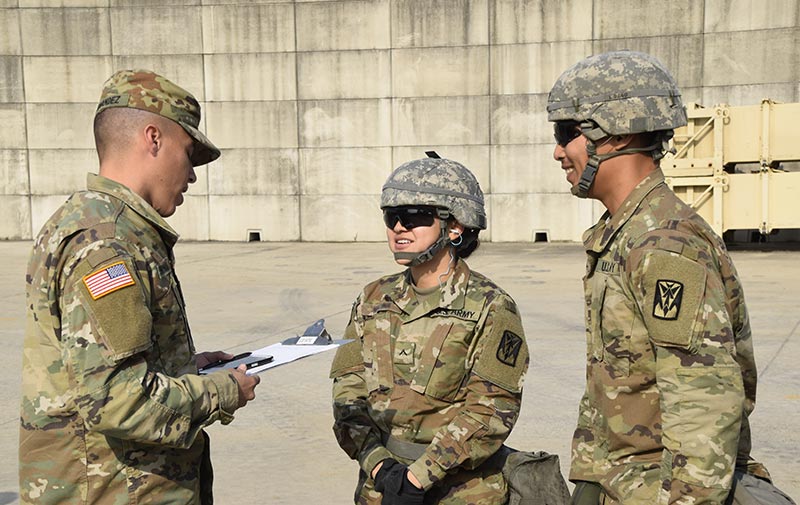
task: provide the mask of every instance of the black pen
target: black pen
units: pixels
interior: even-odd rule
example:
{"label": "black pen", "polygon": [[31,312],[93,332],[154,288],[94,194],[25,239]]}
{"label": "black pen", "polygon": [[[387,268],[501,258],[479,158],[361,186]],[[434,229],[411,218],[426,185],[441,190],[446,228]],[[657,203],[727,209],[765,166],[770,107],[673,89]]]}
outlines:
{"label": "black pen", "polygon": [[216,367],[223,365],[230,362],[249,357],[253,352],[244,352],[233,357],[229,359],[219,360],[215,362],[206,365],[198,369],[200,371],[204,371]]}
{"label": "black pen", "polygon": [[273,361],[273,356],[266,356],[262,358],[252,362],[245,365],[248,370],[254,368],[264,365],[265,365]]}

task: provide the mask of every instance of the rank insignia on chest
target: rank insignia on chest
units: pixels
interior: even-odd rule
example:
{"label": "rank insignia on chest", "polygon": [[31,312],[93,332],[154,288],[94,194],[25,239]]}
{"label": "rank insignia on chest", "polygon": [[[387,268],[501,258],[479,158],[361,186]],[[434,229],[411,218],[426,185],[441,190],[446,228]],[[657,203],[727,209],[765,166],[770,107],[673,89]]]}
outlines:
{"label": "rank insignia on chest", "polygon": [[395,364],[410,365],[414,365],[415,351],[415,343],[411,342],[397,342],[395,345],[394,357],[393,359]]}
{"label": "rank insignia on chest", "polygon": [[110,293],[131,285],[136,284],[123,261],[120,261],[89,274],[83,277],[83,281],[94,301]]}
{"label": "rank insignia on chest", "polygon": [[514,367],[520,351],[522,343],[522,338],[510,331],[504,331],[502,338],[498,346],[496,354],[497,359],[502,363],[509,366]]}
{"label": "rank insignia on chest", "polygon": [[666,320],[674,320],[678,318],[683,294],[683,284],[679,282],[671,280],[658,280],[656,284],[654,297],[653,316],[656,318]]}

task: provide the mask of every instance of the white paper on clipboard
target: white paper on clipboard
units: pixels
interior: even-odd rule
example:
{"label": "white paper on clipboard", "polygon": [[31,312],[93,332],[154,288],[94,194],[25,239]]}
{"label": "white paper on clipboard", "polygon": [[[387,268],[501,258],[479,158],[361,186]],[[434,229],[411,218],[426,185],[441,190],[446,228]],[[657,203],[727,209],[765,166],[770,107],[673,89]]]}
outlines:
{"label": "white paper on clipboard", "polygon": [[254,363],[258,359],[272,357],[272,361],[263,365],[248,368],[246,374],[251,375],[309,356],[336,349],[341,345],[351,341],[350,339],[332,340],[324,325],[324,319],[320,319],[306,329],[303,335],[288,338],[281,342],[252,351],[249,357],[229,362],[216,367],[205,369],[201,373],[206,374],[221,369],[235,368],[242,364]]}
{"label": "white paper on clipboard", "polygon": [[332,341],[332,342],[325,345],[306,345],[300,344],[288,345],[280,343],[270,345],[257,350],[253,351],[253,355],[269,355],[273,356],[273,361],[265,365],[253,368],[247,371],[248,375],[259,373],[278,366],[309,356],[336,349],[343,344],[350,342],[352,340],[346,339]]}

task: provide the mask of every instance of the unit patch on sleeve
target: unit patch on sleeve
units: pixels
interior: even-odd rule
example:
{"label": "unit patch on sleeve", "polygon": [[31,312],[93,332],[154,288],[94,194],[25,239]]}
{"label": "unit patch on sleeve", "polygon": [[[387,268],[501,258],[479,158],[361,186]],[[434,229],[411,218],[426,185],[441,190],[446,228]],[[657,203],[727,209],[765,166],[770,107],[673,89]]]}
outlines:
{"label": "unit patch on sleeve", "polygon": [[123,261],[119,261],[109,266],[102,268],[83,277],[83,281],[94,301],[110,293],[128,286],[136,284]]}
{"label": "unit patch on sleeve", "polygon": [[683,293],[683,284],[673,280],[657,280],[654,296],[653,315],[656,318],[666,320],[674,320],[678,318],[680,310]]}
{"label": "unit patch on sleeve", "polygon": [[633,287],[650,339],[655,345],[693,349],[698,343],[707,315],[705,308],[707,281],[706,266],[688,257],[679,255],[670,251],[655,250],[647,252],[640,265],[635,267],[635,280]]}
{"label": "unit patch on sleeve", "polygon": [[496,354],[497,359],[502,363],[509,366],[514,367],[516,363],[522,344],[522,339],[512,332],[505,330],[497,349]]}

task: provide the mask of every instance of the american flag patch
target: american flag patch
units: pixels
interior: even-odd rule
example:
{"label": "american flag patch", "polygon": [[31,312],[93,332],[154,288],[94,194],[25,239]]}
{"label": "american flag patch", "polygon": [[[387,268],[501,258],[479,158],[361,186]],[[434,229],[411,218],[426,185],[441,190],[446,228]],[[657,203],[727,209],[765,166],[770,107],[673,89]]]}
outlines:
{"label": "american flag patch", "polygon": [[107,294],[135,283],[123,261],[120,261],[93,273],[87,275],[82,279],[94,301]]}

